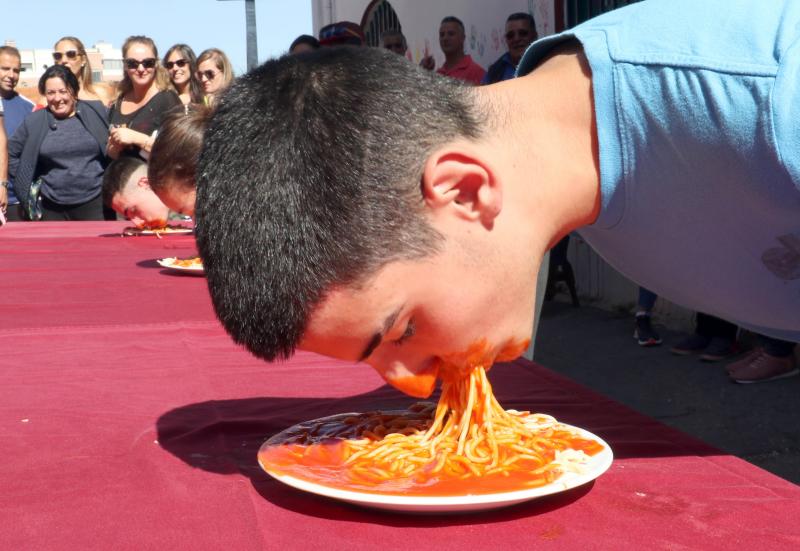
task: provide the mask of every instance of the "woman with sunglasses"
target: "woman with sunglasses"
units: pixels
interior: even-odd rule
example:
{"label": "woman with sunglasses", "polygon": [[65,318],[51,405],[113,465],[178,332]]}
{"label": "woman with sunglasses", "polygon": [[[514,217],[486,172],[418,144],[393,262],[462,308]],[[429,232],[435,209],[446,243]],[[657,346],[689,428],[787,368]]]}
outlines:
{"label": "woman with sunglasses", "polygon": [[148,36],[130,36],[122,46],[124,70],[123,80],[119,83],[119,95],[108,113],[111,126],[108,144],[108,156],[115,159],[121,155],[140,156],[146,160],[164,115],[176,106],[181,105],[181,101],[173,90],[169,89],[169,79],[158,61],[158,53],[154,42]]}
{"label": "woman with sunglasses", "polygon": [[210,48],[203,51],[198,58],[197,67],[197,78],[200,82],[203,88],[205,95],[205,103],[210,106],[214,104],[215,99],[230,85],[234,77],[232,66],[228,58],[224,52],[216,48]]}
{"label": "woman with sunglasses", "polygon": [[99,101],[84,101],[79,99],[80,82],[68,67],[54,64],[45,70],[38,84],[39,93],[46,98],[47,107],[33,112],[23,122],[8,142],[9,174],[12,178],[26,220],[103,220],[103,207],[100,194],[106,162],[106,148],[108,129],[105,106]]}
{"label": "woman with sunglasses", "polygon": [[91,65],[84,46],[78,38],[70,36],[65,36],[58,40],[54,46],[53,59],[56,64],[67,66],[77,78],[80,86],[79,99],[86,101],[99,100],[106,106],[112,101],[112,94],[103,86],[94,86]]}
{"label": "woman with sunglasses", "polygon": [[191,47],[185,44],[176,44],[169,49],[163,58],[165,67],[169,75],[170,80],[174,89],[184,105],[203,102],[203,92],[200,84],[196,77],[197,64],[195,55]]}

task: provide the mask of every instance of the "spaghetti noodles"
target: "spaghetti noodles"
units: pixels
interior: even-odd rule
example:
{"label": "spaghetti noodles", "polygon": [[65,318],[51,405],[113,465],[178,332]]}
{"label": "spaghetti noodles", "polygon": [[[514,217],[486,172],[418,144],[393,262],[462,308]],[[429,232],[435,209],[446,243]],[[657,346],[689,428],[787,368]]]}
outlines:
{"label": "spaghetti noodles", "polygon": [[301,424],[282,434],[278,441],[262,448],[259,454],[259,462],[273,470],[320,483],[379,493],[423,495],[442,495],[491,493],[536,487],[550,483],[567,470],[603,449],[598,442],[584,438],[549,416],[504,410],[494,397],[484,369],[478,366],[463,378],[444,382],[438,405],[419,403],[402,412],[376,412],[354,415],[342,415]]}

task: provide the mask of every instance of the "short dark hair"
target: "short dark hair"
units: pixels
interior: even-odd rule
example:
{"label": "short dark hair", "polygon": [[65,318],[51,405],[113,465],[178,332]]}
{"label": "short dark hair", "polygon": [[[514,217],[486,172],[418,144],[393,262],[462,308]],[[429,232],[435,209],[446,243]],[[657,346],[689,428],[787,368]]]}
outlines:
{"label": "short dark hair", "polygon": [[62,65],[52,65],[46,69],[40,78],[38,84],[38,91],[43,96],[45,95],[46,83],[47,80],[53,78],[60,78],[76,99],[80,88],[80,84],[76,76],[72,73],[70,69]]}
{"label": "short dark hair", "polygon": [[134,172],[141,167],[147,165],[144,161],[137,157],[129,156],[122,156],[109,164],[103,176],[102,189],[102,197],[103,203],[110,208],[114,197],[117,193],[121,192]]}
{"label": "short dark hair", "polygon": [[458,24],[462,31],[463,32],[465,32],[465,28],[463,22],[458,18],[454,16],[446,16],[441,20],[440,25],[446,23],[454,23]]}
{"label": "short dark hair", "polygon": [[506,22],[518,20],[524,20],[528,22],[532,30],[536,30],[535,20],[532,14],[525,12],[515,12],[508,16]]}
{"label": "short dark hair", "polygon": [[171,112],[165,116],[150,153],[148,165],[148,179],[151,188],[157,192],[165,188],[169,181],[176,181],[190,188],[195,187],[195,177],[198,158],[202,147],[203,135],[211,109],[202,105],[187,105],[183,109]]}
{"label": "short dark hair", "polygon": [[320,45],[319,41],[314,37],[310,35],[304,34],[297,37],[291,44],[288,51],[291,53],[294,48],[299,45],[304,44],[309,46],[313,49],[319,49]]}
{"label": "short dark hair", "polygon": [[20,52],[16,47],[7,45],[2,45],[0,48],[0,54],[5,54],[10,55],[15,57],[21,61],[21,56]]}
{"label": "short dark hair", "polygon": [[473,93],[465,84],[421,69],[383,48],[338,47],[271,60],[236,81],[213,113],[206,132],[197,172],[196,233],[212,301],[219,319],[233,339],[266,360],[289,357],[301,340],[312,311],[331,289],[359,285],[389,262],[426,257],[438,251],[443,237],[429,225],[420,188],[424,162],[433,150],[458,137],[477,140],[483,120],[474,106]]}

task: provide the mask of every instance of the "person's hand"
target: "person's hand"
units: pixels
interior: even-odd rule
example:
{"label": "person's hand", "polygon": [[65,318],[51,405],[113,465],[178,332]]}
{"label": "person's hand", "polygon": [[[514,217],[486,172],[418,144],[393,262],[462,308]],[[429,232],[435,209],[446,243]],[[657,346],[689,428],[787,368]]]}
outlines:
{"label": "person's hand", "polygon": [[109,136],[109,145],[113,145],[120,148],[124,148],[132,145],[141,146],[142,144],[142,137],[146,137],[144,134],[128,128],[116,127],[111,129]]}
{"label": "person's hand", "polygon": [[4,213],[7,211],[8,203],[8,191],[6,187],[0,185],[0,208]]}
{"label": "person's hand", "polygon": [[435,67],[435,61],[432,55],[427,55],[420,60],[419,66],[427,70],[433,70]]}
{"label": "person's hand", "polygon": [[114,159],[118,159],[119,155],[123,148],[115,142],[112,142],[111,138],[109,137],[107,144],[106,154],[109,158]]}

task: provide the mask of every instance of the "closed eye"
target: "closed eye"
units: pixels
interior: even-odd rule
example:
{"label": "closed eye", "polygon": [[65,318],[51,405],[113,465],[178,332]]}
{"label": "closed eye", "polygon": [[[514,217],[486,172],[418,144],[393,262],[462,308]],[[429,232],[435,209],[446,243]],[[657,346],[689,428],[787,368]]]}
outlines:
{"label": "closed eye", "polygon": [[407,340],[415,334],[416,330],[416,326],[415,322],[412,318],[408,323],[404,332],[400,337],[392,342],[396,345],[401,345]]}

